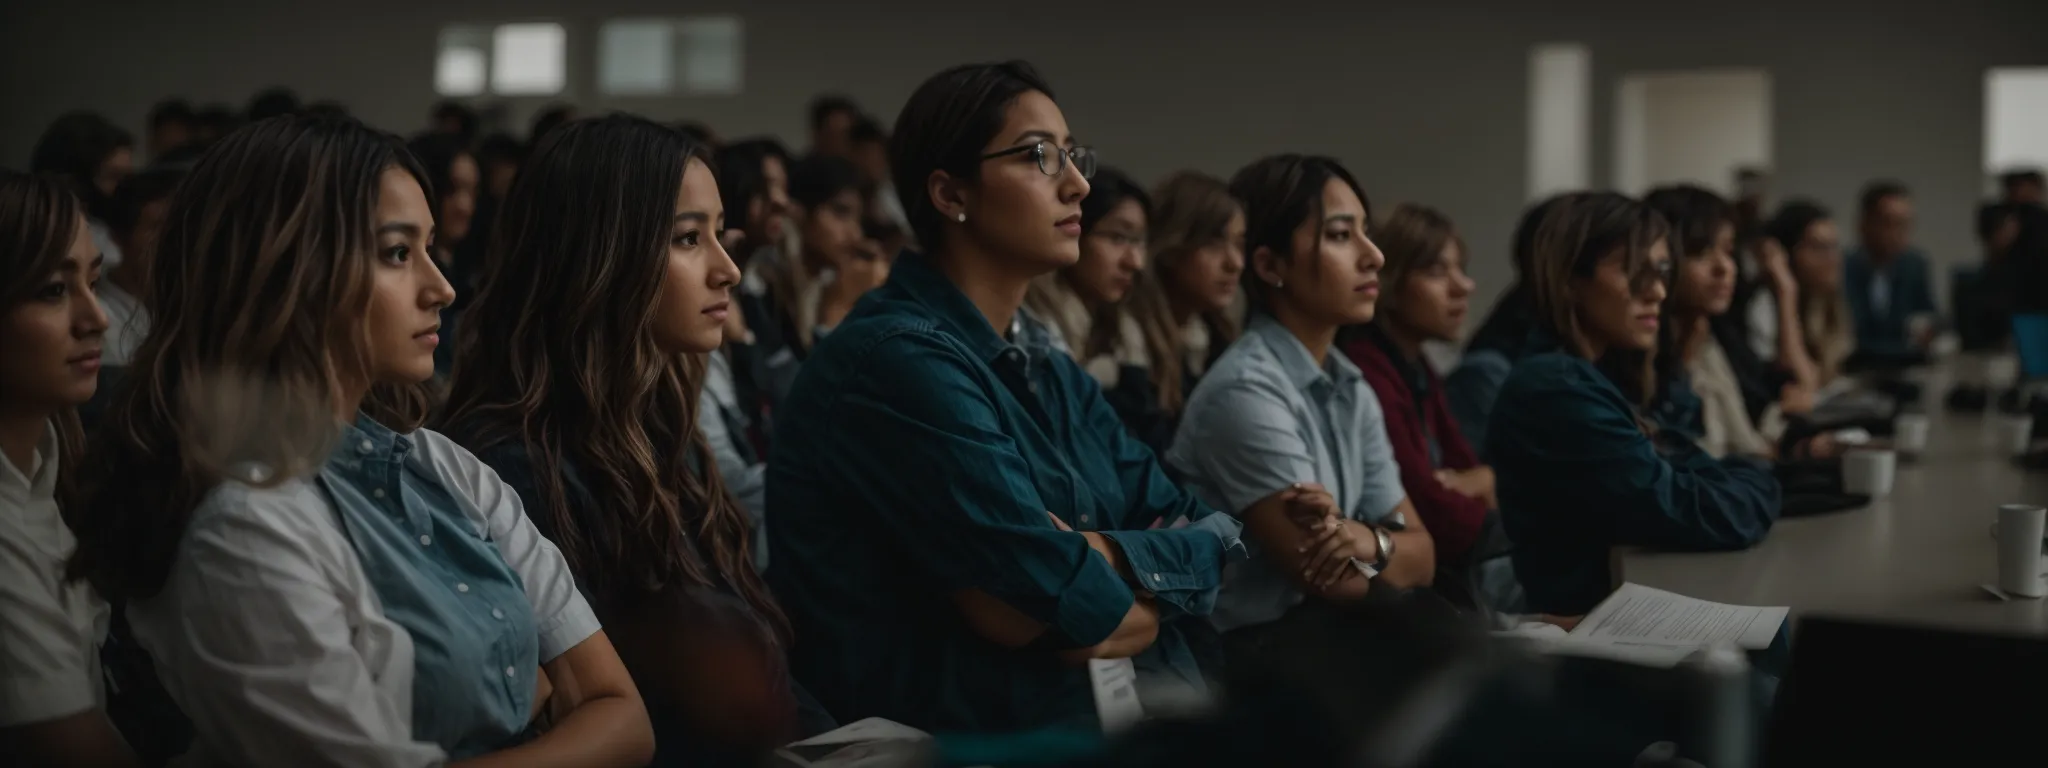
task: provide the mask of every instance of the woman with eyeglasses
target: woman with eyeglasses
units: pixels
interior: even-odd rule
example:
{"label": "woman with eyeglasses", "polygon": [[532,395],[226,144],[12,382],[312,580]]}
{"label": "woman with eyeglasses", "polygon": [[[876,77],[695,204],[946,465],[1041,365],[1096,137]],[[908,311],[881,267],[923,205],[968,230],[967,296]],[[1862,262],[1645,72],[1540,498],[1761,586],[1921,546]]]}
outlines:
{"label": "woman with eyeglasses", "polygon": [[[1079,262],[1035,280],[1026,298],[1026,307],[1035,317],[1057,331],[1056,341],[1104,387],[1105,395],[1133,431],[1145,440],[1156,420],[1156,388],[1151,385],[1148,349],[1144,334],[1128,305],[1145,266],[1150,199],[1141,186],[1120,172],[1103,167],[1091,179],[1091,192],[1081,201],[1082,231]],[[1164,444],[1146,441],[1156,449],[1164,449]]]}
{"label": "woman with eyeglasses", "polygon": [[1137,678],[1136,692],[1148,705],[1206,691],[1184,630],[1213,606],[1226,552],[1242,552],[1236,522],[1203,506],[1168,479],[1150,450],[1130,437],[1093,378],[1052,344],[1050,330],[1019,313],[1033,280],[1078,262],[1094,155],[1075,140],[1045,81],[1025,62],[955,66],[930,78],[909,98],[892,133],[892,174],[924,253],[911,255],[814,350],[780,412],[769,467],[770,582],[801,641],[791,651],[796,676],[841,722],[879,716],[931,731],[1000,731],[1052,726],[1097,727],[1090,661]]}
{"label": "woman with eyeglasses", "polygon": [[1650,363],[1658,342],[1661,313],[1673,267],[1664,219],[1642,203],[1611,192],[1581,197],[1548,213],[1540,227],[1531,268],[1536,332],[1530,355],[1519,361],[1502,388],[1487,435],[1504,525],[1515,546],[1512,556],[1530,611],[1565,616],[1586,614],[1615,587],[1610,561],[1612,547],[1630,545],[1676,550],[1730,550],[1748,547],[1763,538],[1779,513],[1779,488],[1767,464],[1746,458],[1715,459],[1682,435],[1661,436],[1645,414],[1654,384]]}

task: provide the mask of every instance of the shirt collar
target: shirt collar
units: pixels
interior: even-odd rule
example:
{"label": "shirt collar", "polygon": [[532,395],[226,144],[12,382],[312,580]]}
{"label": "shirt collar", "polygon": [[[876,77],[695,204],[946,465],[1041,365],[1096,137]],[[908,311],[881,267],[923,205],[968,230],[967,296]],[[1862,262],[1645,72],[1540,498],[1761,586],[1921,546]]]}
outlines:
{"label": "shirt collar", "polygon": [[330,468],[346,471],[355,469],[366,463],[374,461],[396,462],[404,459],[412,449],[412,440],[379,423],[367,415],[359,413],[355,421],[344,427],[339,443],[330,455],[327,464]]}
{"label": "shirt collar", "polygon": [[31,458],[31,465],[26,468],[15,467],[5,456],[0,456],[0,489],[28,494],[26,499],[47,498],[54,496],[56,479],[59,471],[59,447],[57,430],[54,421],[46,421],[45,429]]}
{"label": "shirt collar", "polygon": [[890,271],[889,285],[898,288],[910,299],[932,310],[943,329],[959,338],[984,362],[992,361],[1016,349],[1035,364],[1045,359],[1053,347],[1050,332],[1045,325],[1020,308],[1011,321],[1007,339],[995,332],[981,312],[925,255],[906,250],[897,259]]}
{"label": "shirt collar", "polygon": [[1272,351],[1285,375],[1294,387],[1305,390],[1317,382],[1345,384],[1364,379],[1360,370],[1342,354],[1333,350],[1325,356],[1325,363],[1319,367],[1310,353],[1294,334],[1269,315],[1262,313],[1253,313],[1245,333],[1259,338]]}

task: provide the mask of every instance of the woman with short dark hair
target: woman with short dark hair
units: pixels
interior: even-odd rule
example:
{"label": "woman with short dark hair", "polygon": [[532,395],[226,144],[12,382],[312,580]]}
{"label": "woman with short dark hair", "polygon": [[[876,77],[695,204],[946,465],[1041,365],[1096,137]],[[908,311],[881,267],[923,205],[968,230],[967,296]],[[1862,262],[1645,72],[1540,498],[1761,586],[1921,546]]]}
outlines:
{"label": "woman with short dark hair", "polygon": [[905,104],[892,136],[892,171],[924,254],[911,254],[815,348],[781,410],[770,462],[768,534],[775,565],[768,576],[801,639],[792,656],[798,677],[842,721],[881,716],[927,730],[1009,730],[1098,723],[1089,662],[1134,662],[1138,694],[1151,706],[1168,694],[1199,695],[1206,689],[1183,627],[1209,612],[1238,526],[1197,502],[1168,479],[1148,449],[1130,437],[1093,378],[1051,345],[1050,331],[1019,313],[1032,281],[1080,259],[1081,209],[1096,158],[1075,140],[1045,81],[1027,63],[1008,62],[952,67],[925,81]]}

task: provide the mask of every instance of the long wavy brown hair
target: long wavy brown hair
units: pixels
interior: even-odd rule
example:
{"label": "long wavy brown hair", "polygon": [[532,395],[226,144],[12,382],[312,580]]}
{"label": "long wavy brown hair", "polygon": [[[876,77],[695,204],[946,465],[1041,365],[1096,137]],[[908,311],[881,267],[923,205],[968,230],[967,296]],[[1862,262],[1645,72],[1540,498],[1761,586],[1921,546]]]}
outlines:
{"label": "long wavy brown hair", "polygon": [[[80,228],[85,227],[84,206],[58,177],[33,176],[0,169],[0,317],[31,300],[63,263]],[[61,515],[73,515],[75,482],[83,442],[77,409],[67,408],[50,416],[58,437],[56,500]],[[9,396],[0,382],[0,399]]]}
{"label": "long wavy brown hair", "polygon": [[[1147,347],[1151,375],[1161,409],[1172,414],[1179,413],[1189,392],[1182,391],[1187,364],[1181,325],[1175,319],[1168,293],[1174,271],[1194,252],[1222,240],[1232,216],[1241,209],[1222,179],[1186,170],[1168,177],[1153,190],[1148,233],[1148,260],[1140,278],[1134,282],[1128,303],[1142,330]],[[1220,311],[1208,311],[1198,317],[1211,334],[1209,356],[1214,357],[1238,337],[1240,328]]]}
{"label": "long wavy brown hair", "polygon": [[[726,490],[696,420],[706,357],[661,350],[652,334],[680,186],[689,160],[709,161],[706,149],[678,131],[634,116],[614,116],[571,123],[549,134],[522,168],[504,203],[487,259],[485,283],[460,327],[454,378],[440,422],[473,452],[512,441],[525,447],[545,508],[528,512],[550,519],[556,542],[595,601],[615,606],[628,597],[715,584],[712,568],[787,639],[787,622],[756,574],[749,553],[750,521]],[[594,493],[603,513],[573,511],[557,466],[572,465]]]}
{"label": "long wavy brown hair", "polygon": [[[383,172],[402,168],[426,187],[425,174],[396,138],[346,118],[295,115],[273,118],[238,129],[206,152],[171,199],[143,304],[152,308],[152,329],[131,363],[127,385],[117,395],[85,456],[84,499],[76,530],[80,544],[69,570],[112,601],[154,596],[163,586],[194,508],[223,480],[270,487],[318,470],[340,431],[336,407],[368,374],[365,324],[375,266],[375,212]],[[419,386],[376,385],[364,399],[362,410],[390,428],[409,432],[424,420],[426,398]]]}

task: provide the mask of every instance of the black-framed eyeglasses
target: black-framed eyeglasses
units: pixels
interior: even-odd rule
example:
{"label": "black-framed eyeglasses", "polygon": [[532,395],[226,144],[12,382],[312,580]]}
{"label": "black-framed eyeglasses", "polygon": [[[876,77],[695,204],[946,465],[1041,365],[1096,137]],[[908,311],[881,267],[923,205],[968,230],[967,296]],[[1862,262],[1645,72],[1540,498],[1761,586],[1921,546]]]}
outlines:
{"label": "black-framed eyeglasses", "polygon": [[1097,165],[1096,153],[1091,147],[1083,146],[1063,148],[1046,141],[1040,141],[1033,144],[1020,146],[987,154],[980,157],[983,161],[1017,154],[1032,153],[1041,172],[1050,177],[1057,177],[1070,164],[1078,170],[1083,179],[1093,178]]}

